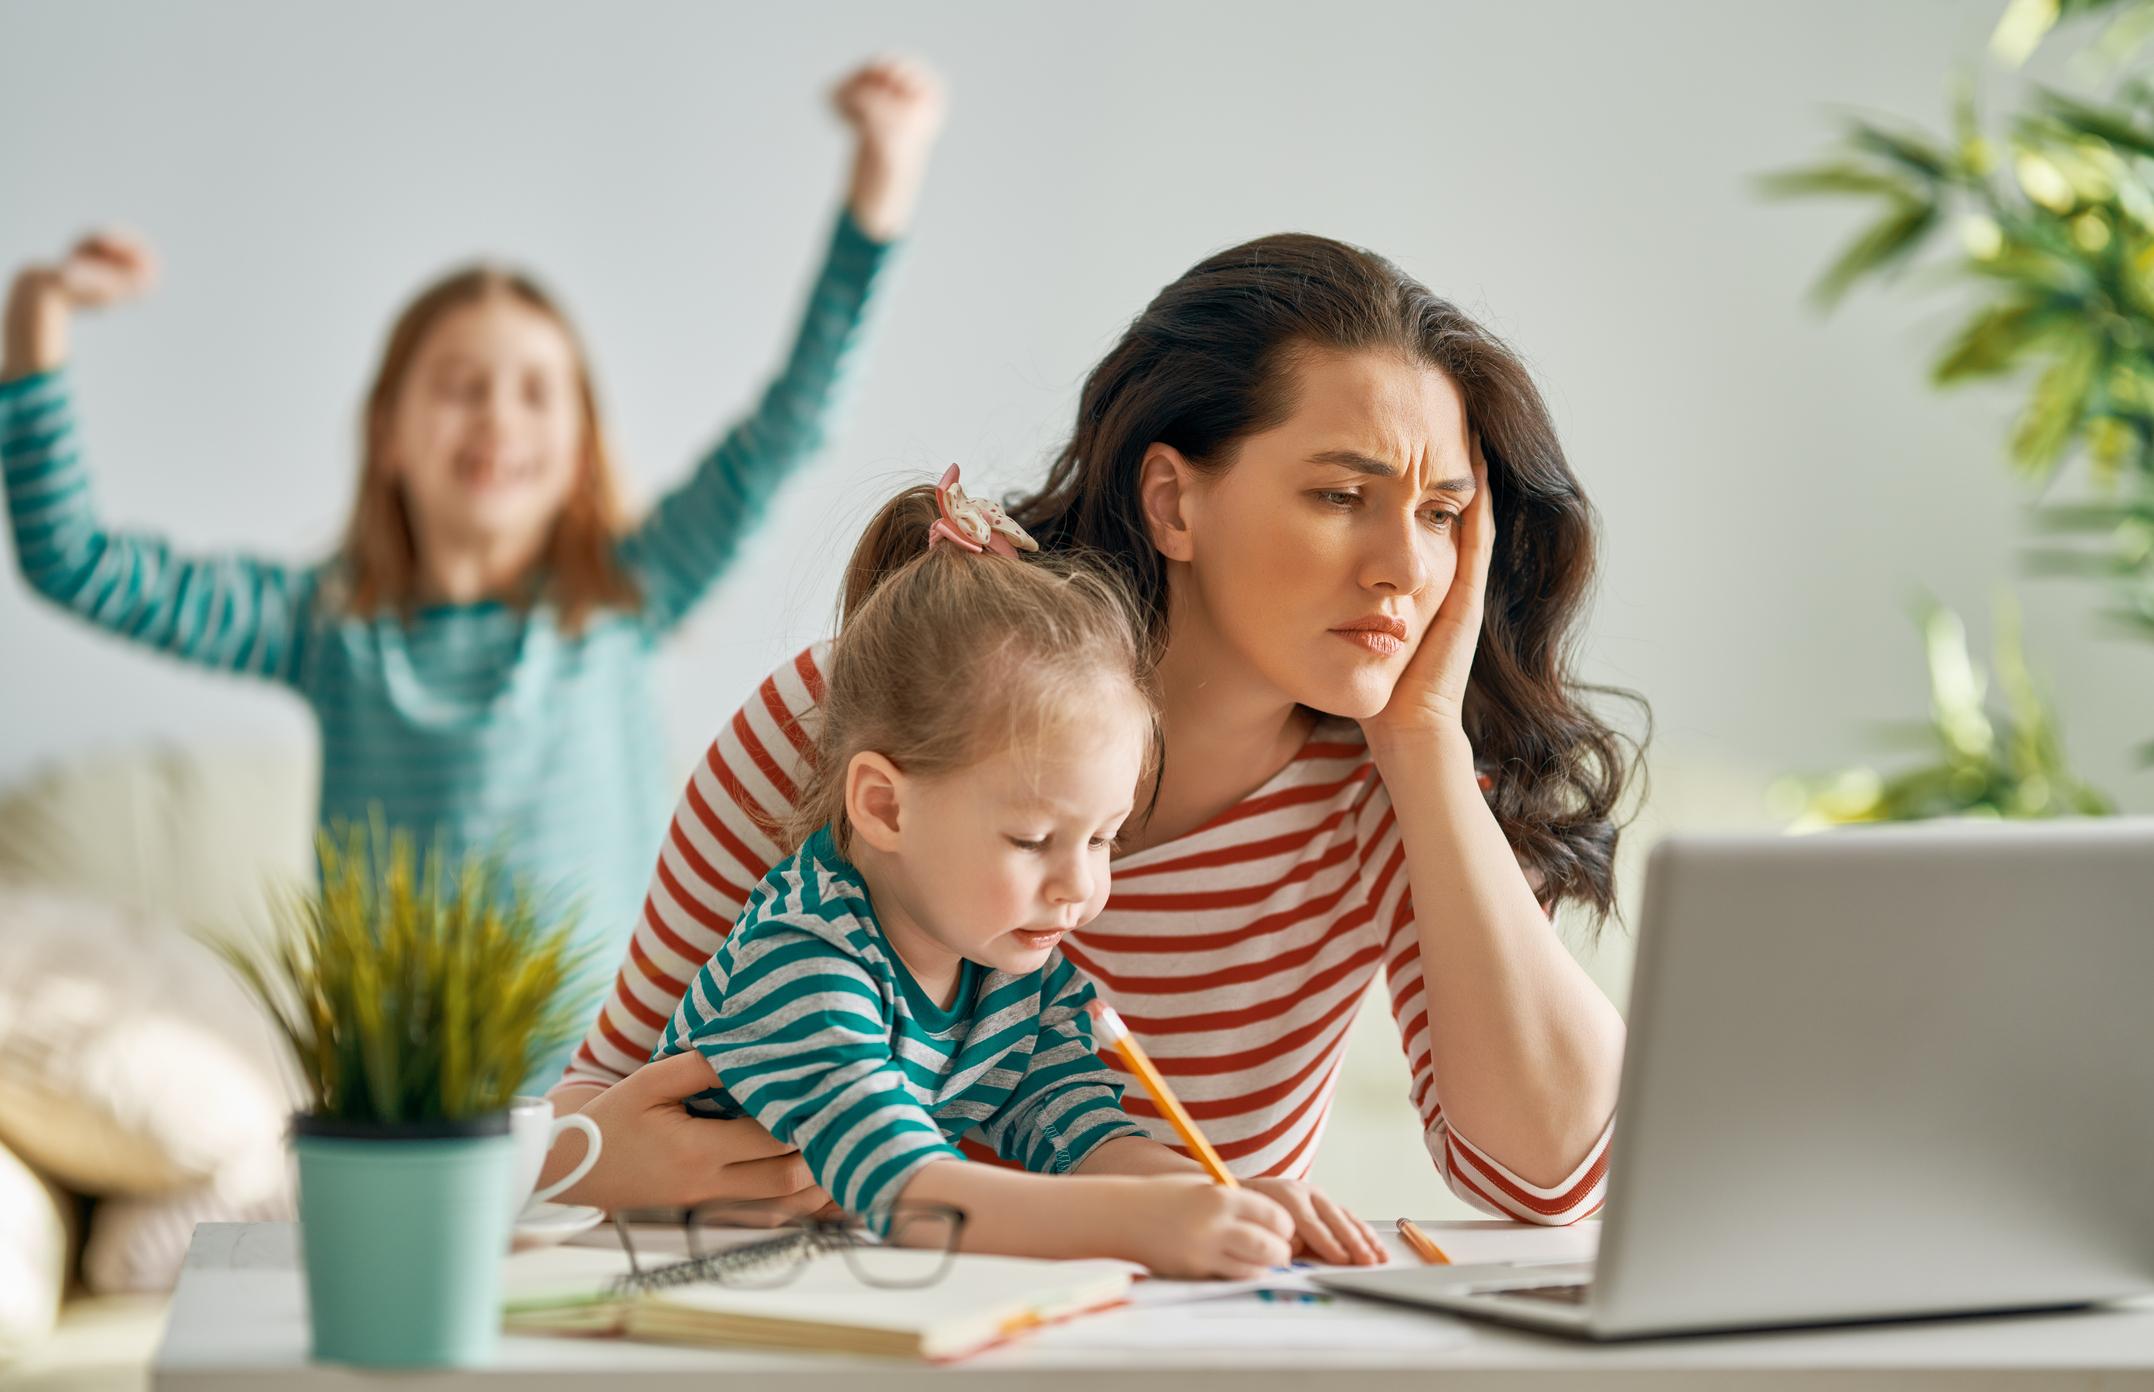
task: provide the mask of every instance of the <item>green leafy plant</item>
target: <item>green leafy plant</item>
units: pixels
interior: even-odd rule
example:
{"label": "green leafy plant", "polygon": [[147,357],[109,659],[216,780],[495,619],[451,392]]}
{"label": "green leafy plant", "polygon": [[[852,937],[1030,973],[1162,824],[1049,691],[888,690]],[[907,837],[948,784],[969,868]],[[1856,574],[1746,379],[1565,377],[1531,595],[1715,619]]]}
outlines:
{"label": "green leafy plant", "polygon": [[2114,810],[2108,799],[2075,776],[2067,765],[2058,728],[2023,657],[2016,608],[2006,603],[1998,608],[1995,662],[2003,709],[1993,709],[1988,697],[1988,678],[1970,657],[1964,626],[1955,612],[1928,600],[1917,614],[1926,645],[1931,691],[1930,719],[1925,724],[1893,732],[1935,752],[1931,762],[1889,776],[1858,767],[1824,779],[1784,779],[1773,789],[1773,800],[1795,817],[1795,828],[1955,816],[2027,818],[2106,814]]}
{"label": "green leafy plant", "polygon": [[567,1043],[581,1023],[564,1004],[564,987],[584,965],[571,945],[572,921],[548,925],[522,885],[505,892],[499,859],[473,855],[451,866],[438,847],[419,857],[408,833],[391,833],[378,823],[318,834],[319,888],[287,899],[268,943],[210,940],[268,1012],[293,1052],[318,1117],[384,1123],[460,1119],[505,1109],[531,1068]]}
{"label": "green leafy plant", "polygon": [[[2083,54],[2118,76],[2110,95],[2092,100],[2041,87],[1996,136],[1984,130],[1970,84],[1964,84],[1949,137],[1876,120],[1852,120],[1838,149],[1815,165],[1764,177],[1762,187],[1770,196],[1852,196],[1881,202],[1880,215],[1845,248],[1816,284],[1815,296],[1829,308],[1860,282],[1895,278],[1956,227],[1959,245],[1941,257],[1946,278],[1971,288],[1974,307],[1931,366],[1931,381],[1941,387],[2021,375],[2031,384],[2007,448],[2014,469],[2046,491],[2074,456],[2088,459],[2093,501],[2037,506],[2033,520],[2043,540],[2024,557],[2032,573],[2098,578],[2113,597],[2110,617],[2121,630],[2154,640],[2154,80],[2123,65],[2154,33],[2154,0],[2012,0],[1993,38],[1993,51],[2016,64],[2059,22],[2105,12],[2111,22]],[[2154,762],[2154,741],[2141,754]]]}

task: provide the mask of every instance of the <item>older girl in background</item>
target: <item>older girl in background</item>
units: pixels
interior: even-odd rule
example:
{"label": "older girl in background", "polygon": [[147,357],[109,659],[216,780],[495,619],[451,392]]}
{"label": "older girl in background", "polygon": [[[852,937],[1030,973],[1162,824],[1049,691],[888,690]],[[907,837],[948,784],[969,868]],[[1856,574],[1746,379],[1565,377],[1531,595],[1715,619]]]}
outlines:
{"label": "older girl in background", "polygon": [[856,138],[849,191],[791,351],[759,402],[639,524],[623,518],[591,374],[580,341],[557,303],[526,276],[484,266],[456,272],[421,291],[396,320],[365,402],[358,498],[342,545],[327,560],[304,566],[240,556],[186,557],[158,537],[107,530],[96,512],[77,437],[67,338],[72,312],[133,299],[153,284],[156,259],[143,241],[113,232],[87,238],[57,264],[26,267],[12,285],[0,382],[0,451],[19,567],[35,591],[106,631],[187,660],[289,686],[310,704],[321,732],[321,824],[374,818],[449,850],[498,850],[538,887],[575,893],[598,960],[612,956],[663,826],[664,770],[650,666],[660,645],[723,574],[783,480],[823,443],[893,244],[908,222],[942,115],[937,79],[912,63],[875,62],[840,83],[833,102]]}

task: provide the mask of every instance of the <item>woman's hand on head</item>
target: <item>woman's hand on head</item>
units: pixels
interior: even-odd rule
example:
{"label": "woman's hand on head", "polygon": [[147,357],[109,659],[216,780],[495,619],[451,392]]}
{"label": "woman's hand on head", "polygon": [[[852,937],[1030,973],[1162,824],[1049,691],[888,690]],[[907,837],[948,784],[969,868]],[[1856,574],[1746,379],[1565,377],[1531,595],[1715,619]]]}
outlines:
{"label": "woman's hand on head", "polygon": [[83,237],[56,263],[23,267],[13,282],[6,311],[4,376],[9,378],[57,368],[66,359],[68,318],[72,310],[107,306],[144,295],[157,281],[158,256],[143,237],[119,229],[107,229]]}
{"label": "woman's hand on head", "polygon": [[[610,1209],[636,1207],[685,1207],[709,1201],[760,1202],[797,1214],[815,1213],[831,1203],[830,1196],[817,1187],[799,1151],[778,1141],[754,1120],[720,1120],[690,1115],[684,1100],[714,1085],[712,1069],[699,1053],[689,1052],[648,1063],[575,1109],[598,1124],[602,1139],[599,1162],[558,1200]],[[551,1155],[541,1181],[569,1170],[582,1157],[581,1145],[564,1138]]]}
{"label": "woman's hand on head", "polygon": [[1459,517],[1456,530],[1458,560],[1449,589],[1400,676],[1383,711],[1361,722],[1374,747],[1388,740],[1448,735],[1462,730],[1465,695],[1482,625],[1486,584],[1495,542],[1495,526],[1486,464],[1477,433],[1469,436],[1475,491]]}
{"label": "woman's hand on head", "polygon": [[931,150],[943,125],[947,103],[942,82],[934,71],[917,60],[889,57],[872,60],[844,77],[831,92],[832,105],[855,135],[857,147],[848,204],[861,229],[880,242],[894,239],[909,222]]}

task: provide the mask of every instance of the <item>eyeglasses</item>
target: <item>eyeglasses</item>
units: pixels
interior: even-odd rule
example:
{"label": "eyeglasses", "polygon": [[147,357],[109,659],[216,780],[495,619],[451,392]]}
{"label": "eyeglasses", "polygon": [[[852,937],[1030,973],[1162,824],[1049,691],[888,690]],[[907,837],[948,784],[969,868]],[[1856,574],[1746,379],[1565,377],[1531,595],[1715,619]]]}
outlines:
{"label": "eyeglasses", "polygon": [[[951,1265],[967,1215],[962,1210],[942,1205],[900,1203],[893,1208],[886,1236],[878,1237],[852,1215],[797,1215],[766,1205],[722,1201],[686,1209],[627,1209],[613,1214],[614,1230],[629,1261],[630,1271],[613,1283],[620,1293],[638,1293],[665,1286],[707,1282],[743,1289],[770,1289],[790,1283],[815,1257],[837,1253],[857,1281],[880,1288],[920,1288],[941,1281]],[[651,1258],[675,1254],[650,1240],[650,1229],[678,1227],[685,1242],[686,1259],[650,1263]],[[633,1230],[645,1228],[645,1250],[639,1255]]]}

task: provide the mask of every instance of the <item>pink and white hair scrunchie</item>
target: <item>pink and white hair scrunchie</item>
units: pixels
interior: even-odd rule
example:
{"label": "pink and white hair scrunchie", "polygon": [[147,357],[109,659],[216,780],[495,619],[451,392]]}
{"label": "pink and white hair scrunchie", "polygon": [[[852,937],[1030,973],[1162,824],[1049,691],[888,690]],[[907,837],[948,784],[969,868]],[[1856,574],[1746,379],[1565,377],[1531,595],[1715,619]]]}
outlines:
{"label": "pink and white hair scrunchie", "polygon": [[1037,542],[998,505],[991,500],[968,497],[959,484],[959,466],[953,463],[945,472],[935,490],[941,516],[929,530],[929,549],[946,540],[974,554],[990,551],[1016,559],[1020,551],[1038,551]]}

